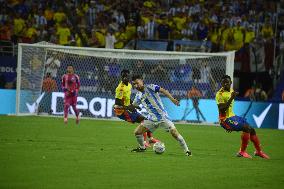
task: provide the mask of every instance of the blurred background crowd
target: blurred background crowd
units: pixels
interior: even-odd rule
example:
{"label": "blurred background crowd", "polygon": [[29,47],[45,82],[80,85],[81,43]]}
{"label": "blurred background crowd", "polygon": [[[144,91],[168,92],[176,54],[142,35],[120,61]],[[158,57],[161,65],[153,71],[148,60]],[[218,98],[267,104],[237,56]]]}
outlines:
{"label": "blurred background crowd", "polygon": [[[63,45],[105,48],[129,48],[130,43],[134,44],[131,48],[138,49],[136,41],[169,41],[173,40],[210,42],[210,47],[205,49],[201,48],[197,51],[216,52],[236,50],[235,63],[235,83],[244,97],[257,87],[264,91],[263,100],[284,98],[283,58],[284,44],[284,1],[268,0],[212,0],[208,1],[202,0],[64,0],[0,0],[0,49],[3,55],[8,53],[9,48],[13,50],[19,42],[32,43],[43,41]],[[171,48],[166,50],[189,51],[181,45],[175,45]]]}
{"label": "blurred background crowd", "polygon": [[[15,43],[20,42],[24,42],[33,43],[39,41],[46,41],[63,45],[87,46],[96,47],[105,47],[106,43],[105,37],[110,34],[114,36],[116,40],[114,48],[123,48],[131,39],[160,39],[209,40],[213,43],[211,51],[238,50],[242,48],[245,44],[250,43],[256,38],[262,39],[268,41],[276,37],[283,42],[283,27],[284,17],[277,14],[281,12],[281,5],[277,1],[237,0],[226,0],[228,1],[216,0],[207,1],[201,0],[130,0],[67,0],[63,1],[57,0],[12,0],[4,1],[2,0],[0,8],[1,40],[7,40]],[[283,25],[276,26],[277,22]]]}

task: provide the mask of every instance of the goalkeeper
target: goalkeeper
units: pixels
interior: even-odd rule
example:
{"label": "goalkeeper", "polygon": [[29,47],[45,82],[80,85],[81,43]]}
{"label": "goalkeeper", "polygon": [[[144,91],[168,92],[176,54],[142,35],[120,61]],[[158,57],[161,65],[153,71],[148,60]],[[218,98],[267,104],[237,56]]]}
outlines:
{"label": "goalkeeper", "polygon": [[67,124],[68,118],[68,112],[71,105],[76,115],[76,124],[80,123],[79,122],[79,111],[76,107],[77,103],[77,99],[80,86],[80,80],[78,75],[74,73],[74,69],[72,65],[68,65],[67,68],[67,73],[62,76],[62,88],[64,92],[64,123]]}
{"label": "goalkeeper", "polygon": [[[133,123],[139,123],[142,125],[145,118],[145,117],[132,108],[127,107],[131,104],[131,98],[130,100],[132,86],[130,82],[129,81],[129,74],[130,74],[129,70],[122,70],[121,73],[121,80],[115,91],[115,100],[114,111],[117,117],[128,122]],[[154,143],[155,143],[159,140],[153,138],[152,133],[148,131],[144,133],[144,143],[145,147],[149,147],[150,145],[149,143]],[[149,139],[149,142],[148,144],[147,139],[147,135]]]}

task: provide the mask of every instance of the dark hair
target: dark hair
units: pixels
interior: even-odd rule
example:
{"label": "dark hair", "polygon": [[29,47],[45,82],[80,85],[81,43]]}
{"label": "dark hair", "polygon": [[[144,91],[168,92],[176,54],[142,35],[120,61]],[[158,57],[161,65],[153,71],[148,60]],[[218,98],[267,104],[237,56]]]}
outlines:
{"label": "dark hair", "polygon": [[142,80],[143,79],[141,75],[135,75],[133,76],[132,77],[132,81],[135,81],[137,79],[141,79]]}
{"label": "dark hair", "polygon": [[223,78],[221,80],[227,79],[231,80],[231,77],[229,75],[225,75],[221,77]]}
{"label": "dark hair", "polygon": [[71,66],[72,67],[74,68],[75,67],[71,64],[67,64],[67,67]]}
{"label": "dark hair", "polygon": [[126,69],[123,69],[120,74],[122,75],[125,74],[130,74],[130,71]]}

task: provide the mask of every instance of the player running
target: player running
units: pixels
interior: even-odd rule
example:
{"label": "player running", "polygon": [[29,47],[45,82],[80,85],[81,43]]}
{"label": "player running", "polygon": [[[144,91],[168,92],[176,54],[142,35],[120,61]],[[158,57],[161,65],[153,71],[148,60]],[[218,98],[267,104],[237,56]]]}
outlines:
{"label": "player running", "polygon": [[[114,111],[117,116],[121,119],[131,123],[138,123],[143,124],[143,122],[145,118],[135,110],[131,112],[128,108],[131,102],[130,96],[131,98],[131,92],[132,86],[129,81],[129,74],[130,74],[129,70],[122,70],[121,73],[121,81],[116,89],[115,102]],[[151,145],[147,142],[147,136],[148,136],[150,140],[148,141],[151,143],[156,143],[158,140],[154,138],[153,137],[151,132],[145,132],[144,135],[144,144],[147,148]]]}
{"label": "player running", "polygon": [[143,138],[142,134],[147,130],[154,132],[159,126],[170,132],[173,137],[177,140],[187,156],[191,156],[192,154],[187,145],[183,137],[178,131],[173,123],[169,118],[167,113],[162,104],[159,93],[163,94],[171,100],[175,105],[179,106],[179,101],[172,96],[168,91],[157,85],[153,84],[145,85],[143,80],[141,76],[137,75],[132,77],[133,86],[138,90],[138,92],[135,97],[134,101],[130,107],[134,108],[139,106],[141,103],[145,107],[149,115],[145,121],[144,120],[144,125],[140,125],[136,128],[135,133],[136,138],[139,145],[138,148],[131,150],[134,152],[144,152],[146,149],[143,144]]}
{"label": "player running", "polygon": [[234,98],[237,96],[238,92],[236,92],[232,89],[231,88],[232,80],[231,82],[231,77],[227,75],[226,75],[222,77],[221,84],[222,85],[221,89],[217,92],[216,97],[216,99],[219,111],[219,118],[220,124],[227,132],[238,131],[242,131],[241,140],[242,141],[240,149],[238,153],[237,152],[237,157],[252,158],[246,151],[247,146],[250,139],[252,141],[256,150],[254,153],[255,156],[259,156],[266,159],[269,159],[269,156],[264,153],[261,148],[259,139],[257,137],[255,129],[250,126],[249,125],[244,118],[237,116],[233,113]]}
{"label": "player running", "polygon": [[74,73],[74,69],[72,65],[68,65],[67,68],[67,73],[62,76],[62,87],[64,94],[64,123],[67,124],[68,120],[68,114],[69,108],[71,105],[76,115],[76,124],[80,123],[79,122],[79,112],[77,108],[76,109],[78,93],[80,87],[80,83],[79,76],[75,74]]}

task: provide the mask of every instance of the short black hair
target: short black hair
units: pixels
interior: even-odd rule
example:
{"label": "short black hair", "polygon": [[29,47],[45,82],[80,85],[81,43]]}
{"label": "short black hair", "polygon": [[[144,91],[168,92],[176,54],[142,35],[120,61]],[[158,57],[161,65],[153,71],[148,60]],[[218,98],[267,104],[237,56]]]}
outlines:
{"label": "short black hair", "polygon": [[120,74],[122,75],[125,74],[130,74],[130,71],[126,69],[123,69]]}
{"label": "short black hair", "polygon": [[71,66],[72,67],[74,68],[75,67],[71,64],[67,64],[67,67]]}
{"label": "short black hair", "polygon": [[133,76],[132,77],[132,81],[135,81],[137,79],[142,79],[143,80],[142,76],[140,75],[135,75]]}
{"label": "short black hair", "polygon": [[221,80],[227,79],[231,80],[231,77],[229,75],[225,75],[221,77],[223,78]]}

